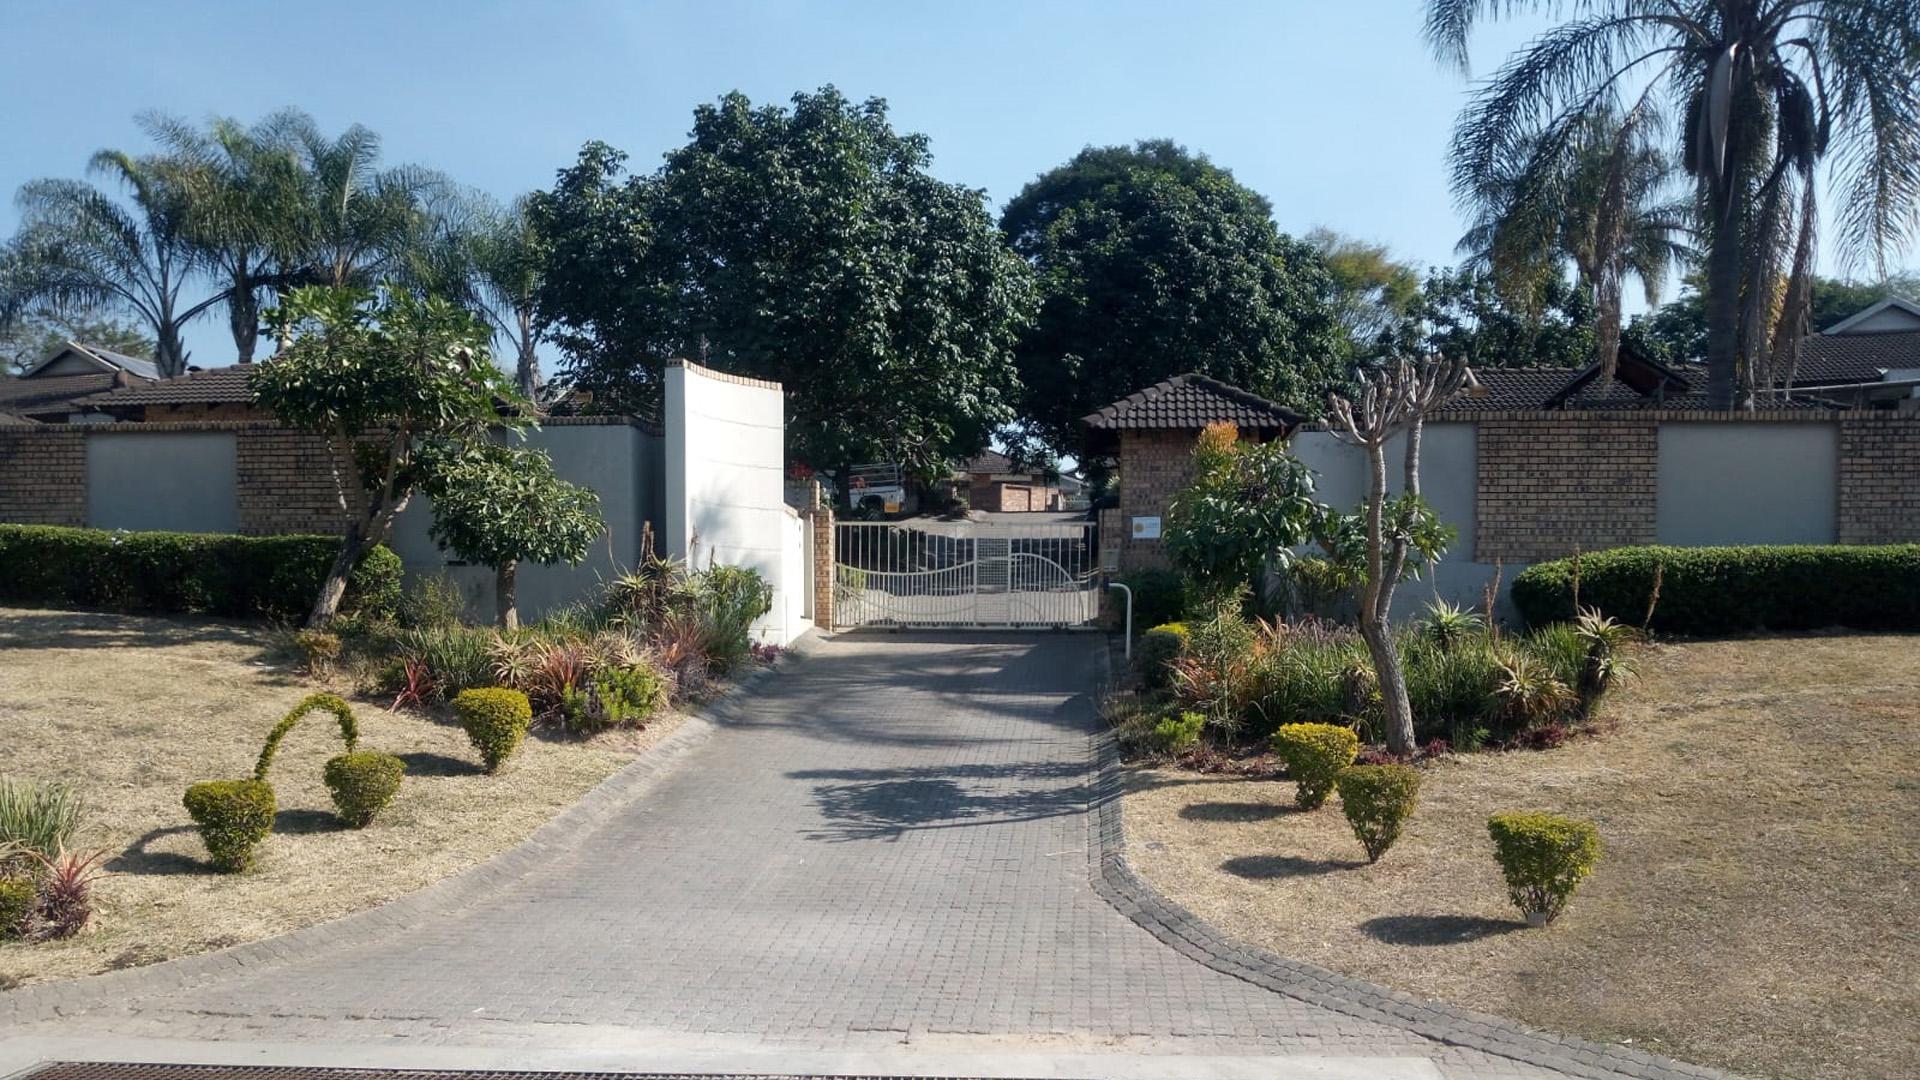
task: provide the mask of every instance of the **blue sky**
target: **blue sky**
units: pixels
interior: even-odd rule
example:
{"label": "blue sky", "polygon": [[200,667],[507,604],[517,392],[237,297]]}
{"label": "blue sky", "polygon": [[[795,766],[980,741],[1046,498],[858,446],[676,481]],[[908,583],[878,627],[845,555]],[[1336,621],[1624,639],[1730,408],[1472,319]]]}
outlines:
{"label": "blue sky", "polygon": [[[150,107],[197,119],[216,113],[252,120],[287,104],[307,109],[330,132],[359,121],[384,136],[387,162],[425,164],[504,198],[547,183],[588,138],[616,144],[643,170],[684,139],[693,106],[735,88],[762,102],[832,82],[850,96],[887,98],[896,126],[930,136],[937,176],[985,189],[996,208],[1031,178],[1084,146],[1166,136],[1207,153],[1273,202],[1280,227],[1297,233],[1319,224],[1389,244],[1398,255],[1424,263],[1451,262],[1460,224],[1446,188],[1444,146],[1469,82],[1433,62],[1420,42],[1418,0],[1354,0],[1348,3],[1009,3],[554,3],[466,2],[102,3],[0,0],[6,45],[0,69],[0,193],[36,176],[79,176],[93,150],[145,146],[132,117]],[[1496,24],[1476,38],[1475,69],[1485,73],[1542,24]],[[219,364],[230,344],[218,319],[191,334],[196,363]],[[0,234],[11,234],[17,219],[9,199],[0,209]]]}

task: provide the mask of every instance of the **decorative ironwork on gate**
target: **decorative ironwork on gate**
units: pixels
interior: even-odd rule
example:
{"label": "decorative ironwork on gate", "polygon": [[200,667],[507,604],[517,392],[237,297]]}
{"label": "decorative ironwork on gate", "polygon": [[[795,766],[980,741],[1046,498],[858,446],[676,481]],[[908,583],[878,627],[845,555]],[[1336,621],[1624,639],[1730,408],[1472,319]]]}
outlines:
{"label": "decorative ironwork on gate", "polygon": [[1099,598],[1093,524],[1085,522],[1009,523],[918,519],[901,522],[843,522],[835,525],[835,626],[850,628],[859,626],[1016,628],[1087,626],[1097,618]]}

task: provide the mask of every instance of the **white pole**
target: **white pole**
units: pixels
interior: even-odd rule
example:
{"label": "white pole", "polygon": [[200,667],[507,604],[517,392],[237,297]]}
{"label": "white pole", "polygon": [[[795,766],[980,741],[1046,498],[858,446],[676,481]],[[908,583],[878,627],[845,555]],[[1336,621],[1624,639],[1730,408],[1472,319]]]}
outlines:
{"label": "white pole", "polygon": [[1122,583],[1114,582],[1107,585],[1111,589],[1120,589],[1126,596],[1124,650],[1123,654],[1124,658],[1130,661],[1131,651],[1132,603],[1132,596],[1130,587]]}

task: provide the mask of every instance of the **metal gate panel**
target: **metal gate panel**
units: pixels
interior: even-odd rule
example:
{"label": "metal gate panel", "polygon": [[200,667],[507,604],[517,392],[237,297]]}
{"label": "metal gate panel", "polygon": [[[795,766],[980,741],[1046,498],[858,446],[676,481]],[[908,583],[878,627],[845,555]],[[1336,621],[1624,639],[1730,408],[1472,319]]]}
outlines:
{"label": "metal gate panel", "polygon": [[843,522],[835,525],[835,622],[837,626],[1013,628],[1088,626],[1097,619],[1099,601],[1091,522],[986,522],[919,519],[900,522]]}

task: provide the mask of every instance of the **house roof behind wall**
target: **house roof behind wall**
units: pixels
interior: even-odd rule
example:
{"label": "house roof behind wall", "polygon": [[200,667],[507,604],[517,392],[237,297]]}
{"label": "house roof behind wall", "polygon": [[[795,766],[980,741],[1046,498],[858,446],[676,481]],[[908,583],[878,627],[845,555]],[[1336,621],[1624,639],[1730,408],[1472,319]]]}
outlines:
{"label": "house roof behind wall", "polygon": [[112,388],[117,376],[109,371],[97,374],[50,376],[31,378],[0,378],[0,409],[20,414],[28,414],[52,411],[62,413],[72,411],[71,407],[78,399]]}
{"label": "house roof behind wall", "polygon": [[1802,340],[1800,357],[1795,369],[1795,382],[1804,385],[1824,385],[1880,381],[1889,368],[1920,368],[1920,330],[1886,332],[1812,335]]}
{"label": "house roof behind wall", "polygon": [[237,403],[252,401],[248,380],[252,365],[234,365],[227,367],[189,373],[184,376],[146,384],[133,385],[90,396],[74,403],[88,408],[106,410],[122,406]]}
{"label": "house roof behind wall", "polygon": [[1297,426],[1303,417],[1284,407],[1250,392],[1197,373],[1186,373],[1157,383],[1099,409],[1081,420],[1088,428],[1100,431],[1159,429],[1168,430],[1198,430],[1216,422],[1232,422],[1244,430],[1283,433]]}

